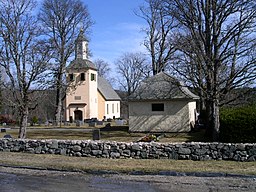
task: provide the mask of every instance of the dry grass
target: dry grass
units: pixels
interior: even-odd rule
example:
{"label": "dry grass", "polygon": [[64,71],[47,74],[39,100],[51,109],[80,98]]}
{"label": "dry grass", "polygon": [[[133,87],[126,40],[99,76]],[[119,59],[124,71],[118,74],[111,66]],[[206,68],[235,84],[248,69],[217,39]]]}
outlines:
{"label": "dry grass", "polygon": [[162,171],[194,172],[217,172],[233,174],[256,175],[256,162],[245,162],[223,161],[203,161],[177,160],[179,161],[164,159],[160,160],[156,159],[109,159],[97,158],[75,157],[64,156],[54,155],[27,154],[23,153],[16,153],[0,152],[1,157],[0,160],[0,164],[15,166],[28,166],[40,168],[52,168],[62,170],[67,170],[92,171],[103,170],[124,172],[127,173],[133,171],[139,171],[148,172],[152,173]]}
{"label": "dry grass", "polygon": [[[50,139],[79,140],[92,140],[92,131],[89,131],[85,129],[74,130],[70,129],[65,130],[47,129],[28,129],[27,132],[27,138],[30,139]],[[130,142],[138,140],[140,138],[146,134],[130,133],[132,134],[122,131],[114,131],[112,132],[101,132],[101,140],[118,141],[126,142]],[[9,134],[14,138],[18,138],[18,129],[12,129],[14,130],[10,130],[5,133],[0,133],[0,138],[7,134]]]}
{"label": "dry grass", "polygon": [[[39,129],[35,128],[33,129],[27,129],[27,138],[30,139],[55,139],[78,140],[91,140],[92,138],[92,131],[87,128],[74,129],[74,128],[69,129],[65,128],[61,129],[49,129],[51,128],[43,129]],[[129,133],[126,131],[101,131],[100,136],[101,136],[101,140],[116,141],[123,142],[133,142],[138,140],[142,137],[146,135],[145,133]],[[201,130],[201,132],[189,133],[168,133],[163,136],[160,140],[160,142],[176,142],[205,141],[203,135],[204,134]],[[1,139],[4,135],[9,134],[14,138],[18,138],[18,129],[12,129],[6,131],[8,132],[0,133],[0,137]]]}

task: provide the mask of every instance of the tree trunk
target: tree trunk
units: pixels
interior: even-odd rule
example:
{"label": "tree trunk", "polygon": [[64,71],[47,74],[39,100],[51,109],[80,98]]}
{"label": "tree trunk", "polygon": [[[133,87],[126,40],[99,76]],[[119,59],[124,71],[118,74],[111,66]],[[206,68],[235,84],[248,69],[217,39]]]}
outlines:
{"label": "tree trunk", "polygon": [[55,122],[57,126],[59,123],[61,124],[60,120],[61,121],[62,102],[61,95],[60,91],[61,92],[62,91],[58,90],[57,91],[58,95],[57,93],[56,103],[56,107],[55,118]]}
{"label": "tree trunk", "polygon": [[216,101],[210,101],[206,102],[206,131],[205,136],[209,138],[213,141],[219,141],[219,128],[220,124],[219,119],[219,107],[218,100],[214,100]]}
{"label": "tree trunk", "polygon": [[26,108],[22,109],[21,114],[20,122],[19,137],[21,139],[25,139],[26,137],[26,131],[28,119],[28,107],[24,107]]}
{"label": "tree trunk", "polygon": [[205,115],[204,119],[205,117],[204,121],[206,130],[205,133],[205,137],[209,138],[210,140],[211,136],[211,132],[212,134],[211,127],[211,110],[212,112],[211,108],[211,104],[209,100],[207,98],[206,102]]}
{"label": "tree trunk", "polygon": [[203,93],[204,92],[200,90],[199,95],[199,99],[200,97],[199,102],[199,111],[200,113],[204,113],[206,109],[205,102],[205,97]]}
{"label": "tree trunk", "polygon": [[212,127],[212,140],[216,142],[217,141],[219,141],[219,128],[220,124],[219,119],[219,106],[218,101],[215,101],[211,104],[213,105],[212,108],[212,123],[211,121]]}
{"label": "tree trunk", "polygon": [[63,84],[62,86],[63,66],[64,66],[63,63],[60,67],[56,81],[56,102],[55,119],[55,123],[56,127],[60,123],[61,119],[62,103],[62,92],[63,86],[62,88]]}

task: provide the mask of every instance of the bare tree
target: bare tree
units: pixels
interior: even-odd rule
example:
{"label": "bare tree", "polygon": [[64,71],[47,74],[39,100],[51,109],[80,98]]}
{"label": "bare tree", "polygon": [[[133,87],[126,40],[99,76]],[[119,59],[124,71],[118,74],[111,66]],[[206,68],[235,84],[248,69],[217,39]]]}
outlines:
{"label": "bare tree", "polygon": [[6,81],[4,84],[5,91],[9,94],[7,99],[11,106],[18,109],[20,120],[19,138],[26,138],[26,132],[29,110],[36,107],[38,97],[33,99],[32,95],[35,89],[43,89],[45,85],[44,83],[47,77],[47,63],[50,59],[49,55],[50,51],[49,46],[42,40],[41,29],[35,16],[32,14],[36,4],[34,0],[12,0],[8,1],[1,1],[0,6],[0,63],[6,74]]}
{"label": "bare tree", "polygon": [[90,28],[92,24],[88,10],[86,5],[83,4],[81,0],[61,0],[63,1],[55,0],[44,0],[40,13],[39,17],[43,24],[46,33],[49,37],[53,47],[56,51],[54,56],[55,62],[52,68],[54,75],[55,80],[54,84],[56,91],[56,116],[55,114],[56,123],[60,122],[61,118],[62,102],[62,98],[64,94],[64,88],[63,84],[64,80],[64,76],[63,76],[66,65],[70,57],[74,51],[75,39],[80,31],[80,27],[84,31],[88,33]]}
{"label": "bare tree", "polygon": [[176,28],[177,24],[171,15],[167,14],[164,9],[162,2],[158,0],[145,0],[147,4],[146,6],[141,6],[138,13],[136,13],[139,17],[143,18],[147,23],[148,27],[143,31],[147,34],[144,43],[144,44],[149,53],[151,57],[151,62],[153,74],[154,75],[164,70],[169,63],[172,58],[175,51],[175,47],[172,42],[175,36],[174,28]]}
{"label": "bare tree", "polygon": [[142,80],[150,75],[150,71],[146,57],[141,53],[124,53],[116,62],[117,70],[117,74],[118,72],[120,76],[119,81],[120,86],[121,84],[122,89],[126,91],[128,96],[132,94],[137,88],[139,84]]}
{"label": "bare tree", "polygon": [[110,77],[108,76],[111,70],[110,67],[109,63],[108,63],[105,61],[101,59],[97,59],[94,61],[94,65],[95,64],[97,68],[98,74],[99,75],[104,78],[107,79]]}
{"label": "bare tree", "polygon": [[255,81],[256,76],[255,51],[255,47],[256,37],[255,39],[256,4],[254,0],[218,0],[214,1],[208,0],[163,0],[162,3],[166,11],[176,19],[181,25],[179,39],[177,46],[180,54],[180,65],[174,66],[177,72],[193,84],[199,89],[201,97],[205,98],[207,120],[207,129],[213,140],[217,141],[219,133],[219,108],[221,104],[221,99],[234,89],[240,87],[245,86]]}
{"label": "bare tree", "polygon": [[170,73],[172,74],[184,82],[186,82],[187,86],[192,87],[193,87],[196,93],[199,97],[200,98],[199,105],[199,111],[202,112],[205,110],[205,94],[206,82],[204,81],[205,75],[204,73],[202,63],[203,65],[203,59],[200,54],[195,54],[194,49],[191,43],[191,38],[193,37],[184,35],[182,36],[177,36],[176,42],[175,45],[177,49],[174,59],[173,63],[170,68]]}
{"label": "bare tree", "polygon": [[3,82],[5,82],[4,74],[4,70],[2,66],[0,64],[0,110],[2,113],[3,101],[3,97],[2,93],[3,89]]}

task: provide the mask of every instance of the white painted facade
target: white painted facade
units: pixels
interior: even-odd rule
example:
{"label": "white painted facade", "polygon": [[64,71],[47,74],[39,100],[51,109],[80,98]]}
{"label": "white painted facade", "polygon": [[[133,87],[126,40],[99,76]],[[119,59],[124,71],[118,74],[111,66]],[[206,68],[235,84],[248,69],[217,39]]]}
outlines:
{"label": "white painted facade", "polygon": [[[196,101],[169,101],[157,102],[152,101],[148,102],[129,102],[129,131],[136,132],[189,132],[191,129],[191,123],[195,123],[195,119]],[[152,104],[156,103],[164,104],[164,111],[152,111]]]}
{"label": "white painted facade", "polygon": [[196,101],[199,97],[192,93],[185,87],[178,83],[175,79],[164,73],[160,73],[144,81],[138,89],[136,93],[130,97],[129,106],[129,131],[134,132],[189,132],[195,123],[196,119]]}
{"label": "white painted facade", "polygon": [[105,116],[107,119],[110,118],[112,119],[120,117],[120,101],[106,101],[105,103],[105,107],[106,111],[105,114],[106,114]]}

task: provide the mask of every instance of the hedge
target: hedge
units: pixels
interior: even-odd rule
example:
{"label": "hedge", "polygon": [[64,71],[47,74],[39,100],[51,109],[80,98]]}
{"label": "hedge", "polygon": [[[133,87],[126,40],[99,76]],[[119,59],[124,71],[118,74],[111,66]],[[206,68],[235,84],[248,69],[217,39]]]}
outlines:
{"label": "hedge", "polygon": [[222,142],[243,143],[256,143],[256,105],[254,104],[255,105],[241,107],[231,108],[227,108],[221,109],[220,118],[220,138]]}

